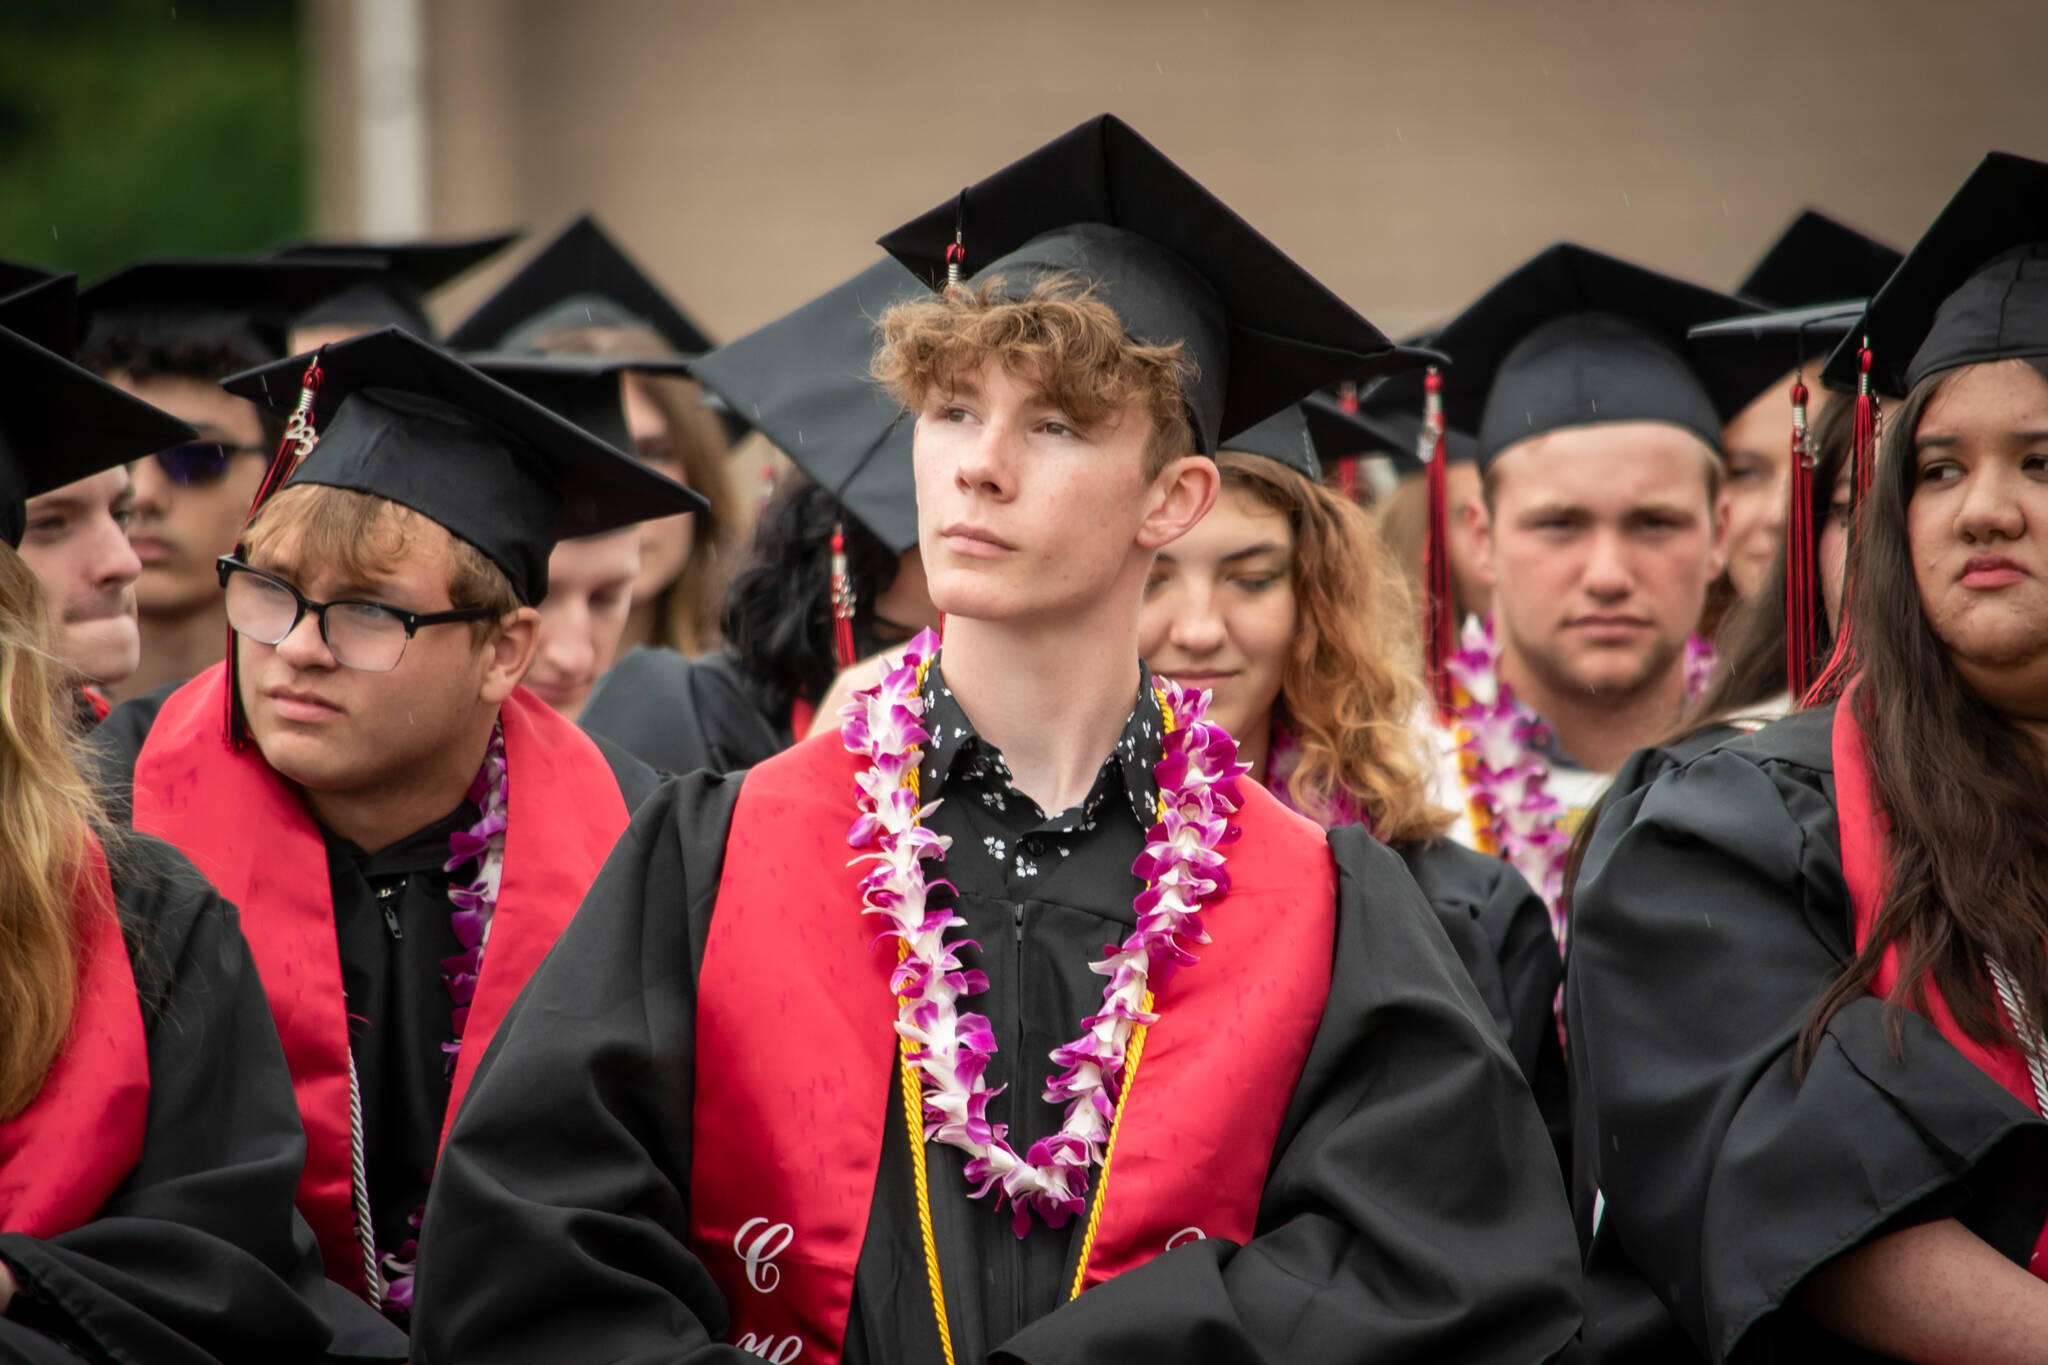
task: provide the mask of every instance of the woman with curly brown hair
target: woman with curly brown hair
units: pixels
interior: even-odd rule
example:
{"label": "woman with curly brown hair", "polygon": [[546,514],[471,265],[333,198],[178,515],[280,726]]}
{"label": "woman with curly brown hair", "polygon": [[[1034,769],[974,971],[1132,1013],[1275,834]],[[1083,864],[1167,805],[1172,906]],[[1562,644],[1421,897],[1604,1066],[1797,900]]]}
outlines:
{"label": "woman with curly brown hair", "polygon": [[1212,693],[1211,715],[1233,734],[1255,777],[1286,805],[1326,827],[1362,825],[1400,854],[1432,906],[1560,1136],[1564,1074],[1551,1012],[1562,968],[1543,904],[1512,866],[1443,837],[1456,817],[1432,798],[1444,742],[1427,715],[1412,598],[1367,512],[1318,481],[1308,430],[1299,409],[1292,409],[1233,440],[1217,457],[1223,486],[1215,505],[1193,531],[1161,550],[1146,586],[1140,633],[1141,654],[1162,676]]}

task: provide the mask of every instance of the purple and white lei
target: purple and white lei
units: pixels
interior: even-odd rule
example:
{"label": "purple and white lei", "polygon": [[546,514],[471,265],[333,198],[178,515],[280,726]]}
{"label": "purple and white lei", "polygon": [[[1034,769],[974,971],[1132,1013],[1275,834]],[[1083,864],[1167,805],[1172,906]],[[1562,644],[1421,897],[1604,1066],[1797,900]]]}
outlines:
{"label": "purple and white lei", "polygon": [[[447,1075],[454,1075],[499,893],[505,853],[509,783],[502,724],[494,727],[484,760],[467,793],[467,800],[482,812],[477,823],[452,834],[445,870],[451,872],[472,861],[477,864],[476,880],[466,885],[451,885],[447,894],[453,909],[449,920],[462,952],[441,960],[443,982],[451,1000],[451,1040],[442,1044]],[[382,1259],[387,1283],[384,1303],[394,1316],[410,1315],[417,1246],[415,1237]],[[414,1210],[409,1221],[416,1234],[422,1221],[423,1209]]]}
{"label": "purple and white lei", "polygon": [[1201,917],[1203,902],[1227,892],[1230,882],[1219,848],[1239,836],[1227,817],[1239,808],[1237,778],[1246,772],[1226,731],[1203,720],[1210,696],[1158,681],[1168,729],[1156,775],[1160,813],[1132,870],[1147,883],[1135,902],[1137,928],[1090,969],[1107,978],[1101,1011],[1084,1021],[1081,1036],[1050,1053],[1061,1072],[1050,1079],[1042,1097],[1067,1107],[1058,1133],[1034,1142],[1021,1158],[1007,1140],[1007,1125],[989,1119],[988,1104],[1004,1088],[986,1083],[997,1042],[987,1017],[959,1011],[960,1001],[989,989],[986,974],[964,966],[946,934],[966,921],[926,901],[931,890],[951,884],[925,879],[923,860],[943,861],[950,842],[923,824],[938,802],[920,804],[918,771],[929,735],[921,726],[923,677],[940,644],[927,630],[914,639],[877,686],[858,693],[843,711],[842,740],[870,765],[857,776],[859,814],[846,840],[869,865],[859,884],[864,912],[887,924],[881,937],[898,939],[900,959],[890,985],[898,998],[897,1031],[923,1084],[926,1141],[940,1141],[969,1155],[965,1173],[978,1198],[999,1187],[997,1207],[1009,1199],[1014,1234],[1024,1237],[1035,1215],[1054,1229],[1084,1210],[1089,1168],[1101,1164],[1120,1095],[1127,1046],[1136,1028],[1157,1021],[1149,1006],[1176,970],[1198,960],[1183,943],[1208,944]]}

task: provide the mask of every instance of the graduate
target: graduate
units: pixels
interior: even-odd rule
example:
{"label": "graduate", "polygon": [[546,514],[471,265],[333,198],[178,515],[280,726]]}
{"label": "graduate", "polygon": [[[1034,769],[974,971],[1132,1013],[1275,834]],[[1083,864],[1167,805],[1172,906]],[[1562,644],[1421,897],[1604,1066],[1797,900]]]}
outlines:
{"label": "graduate", "polygon": [[1322,453],[1358,442],[1359,420],[1313,397],[1226,441],[1217,462],[1222,484],[1217,502],[1194,529],[1159,552],[1146,586],[1138,643],[1149,666],[1183,686],[1211,690],[1210,718],[1230,731],[1252,776],[1284,804],[1325,826],[1360,825],[1397,851],[1425,894],[1546,1114],[1561,1154],[1566,1112],[1564,1063],[1553,1014],[1562,968],[1544,904],[1513,866],[1446,837],[1456,814],[1435,804],[1436,769],[1445,746],[1421,685],[1414,602],[1365,511],[1322,482]]}
{"label": "graduate", "polygon": [[1524,1082],[1398,857],[1354,826],[1326,834],[1241,777],[1230,736],[1202,719],[1202,698],[1156,681],[1137,659],[1138,604],[1153,552],[1197,521],[1214,496],[1217,441],[1342,374],[1415,363],[1118,120],[1095,118],[882,240],[941,293],[884,312],[876,368],[914,418],[920,541],[947,643],[925,634],[851,716],[740,777],[690,776],[650,803],[500,1034],[453,1133],[426,1217],[415,1353],[428,1363],[572,1359],[833,1361],[1542,1360],[1565,1345],[1577,1324],[1576,1258],[1557,1174]]}
{"label": "graduate", "polygon": [[[2043,743],[2048,644],[2048,163],[1988,156],[1911,251],[1828,364],[1829,380],[1860,382],[1855,484],[1860,491],[1845,596],[1846,640],[1815,687],[1816,705],[1687,761],[1602,815],[1579,885],[1568,999],[1574,1080],[1595,1133],[1604,1203],[1590,1258],[1586,1344],[1592,1360],[2036,1360],[2048,1331],[2048,1176],[2043,889],[2048,886],[2048,746]],[[1871,449],[1872,391],[1904,394]]]}
{"label": "graduate", "polygon": [[[1439,333],[1432,344],[1452,357],[1440,390],[1443,425],[1477,434],[1482,497],[1465,510],[1491,593],[1492,617],[1454,630],[1433,601],[1425,644],[1428,676],[1461,744],[1462,793],[1477,848],[1509,858],[1553,908],[1553,930],[1563,946],[1562,868],[1571,832],[1627,755],[1666,732],[1711,672],[1711,647],[1696,635],[1708,586],[1722,570],[1726,544],[1719,437],[1725,408],[1684,354],[1688,326],[1745,311],[1738,300],[1570,243],[1545,250],[1502,280]],[[1436,546],[1448,544],[1449,526],[1431,527]]]}
{"label": "graduate", "polygon": [[748,561],[727,591],[722,615],[727,648],[691,660],[675,650],[640,649],[627,654],[593,690],[581,723],[664,772],[737,771],[774,755],[809,733],[836,673],[937,624],[919,556],[909,417],[868,373],[875,319],[893,303],[930,292],[905,266],[887,257],[791,313],[691,363],[692,372],[718,398],[787,453],[796,469],[782,479],[756,527]]}
{"label": "graduate", "polygon": [[[176,690],[163,690],[117,708],[94,737],[136,828],[172,841],[238,906],[285,1044],[309,1141],[300,1205],[320,1238],[329,1276],[404,1315],[418,1218],[443,1132],[499,1019],[554,940],[655,776],[625,754],[605,752],[517,683],[529,666],[554,543],[695,506],[695,496],[536,404],[395,328],[327,348],[237,553],[219,563],[234,644],[227,659]],[[232,388],[276,405],[300,405],[305,357],[233,379]]]}
{"label": "graduate", "polygon": [[322,1278],[316,1245],[292,1206],[304,1150],[283,1055],[234,912],[174,849],[147,837],[108,838],[97,806],[67,749],[71,728],[48,607],[35,577],[12,548],[29,518],[23,503],[190,435],[190,428],[13,332],[0,328],[0,519],[0,654],[5,660],[0,755],[5,826],[0,965],[0,1358],[11,1362],[321,1360],[328,1353],[402,1358],[400,1334]]}

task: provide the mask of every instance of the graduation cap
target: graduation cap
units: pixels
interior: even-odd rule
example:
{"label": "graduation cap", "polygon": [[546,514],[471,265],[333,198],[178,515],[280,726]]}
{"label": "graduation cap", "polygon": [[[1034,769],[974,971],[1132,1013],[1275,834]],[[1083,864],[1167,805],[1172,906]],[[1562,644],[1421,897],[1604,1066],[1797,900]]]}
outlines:
{"label": "graduation cap", "polygon": [[[460,360],[392,326],[317,352],[321,378],[309,413],[319,441],[281,483],[326,485],[369,493],[414,509],[474,546],[504,572],[521,603],[536,604],[546,596],[548,556],[558,540],[594,535],[647,519],[702,509],[703,498],[601,441],[589,432]],[[263,366],[221,381],[227,391],[282,410],[296,406],[310,358],[301,356]]]}
{"label": "graduation cap", "polygon": [[1790,373],[1833,350],[1855,327],[1867,303],[1862,299],[1849,299],[1737,316],[1694,325],[1688,329],[1688,355],[1718,403],[1731,418]]}
{"label": "graduation cap", "polygon": [[1265,419],[1249,429],[1220,443],[1221,449],[1261,456],[1279,462],[1315,481],[1321,479],[1325,463],[1383,448],[1381,432],[1331,394],[1317,392]]}
{"label": "graduation cap", "polygon": [[385,273],[385,266],[372,258],[338,257],[315,260],[244,259],[151,261],[126,267],[78,292],[78,302],[88,347],[109,334],[131,334],[153,341],[200,339],[229,341],[268,355],[284,355],[288,330],[309,308],[352,286]]}
{"label": "graduation cap", "polygon": [[712,349],[714,343],[613,240],[590,214],[571,223],[448,335],[449,346],[466,350],[533,350],[536,340],[550,333],[590,326],[637,326],[651,329],[682,355],[693,356]]}
{"label": "graduation cap", "polygon": [[689,363],[680,357],[632,358],[592,355],[565,355],[528,352],[471,352],[460,355],[465,363],[573,423],[617,451],[630,455],[636,454],[623,406],[620,379],[628,371],[677,376],[689,375]]}
{"label": "graduation cap", "polygon": [[1837,346],[1822,374],[1830,385],[1855,388],[1862,340],[1869,339],[1872,387],[1883,393],[1903,395],[1928,375],[1967,364],[2001,359],[2048,355],[2048,163],[1995,151],[1985,157],[1871,300],[1860,326]]}
{"label": "graduation cap", "polygon": [[394,242],[321,241],[289,243],[270,252],[271,260],[373,260],[386,267],[381,274],[363,279],[315,305],[295,320],[295,326],[350,325],[368,328],[395,325],[431,342],[436,333],[425,306],[427,296],[499,254],[520,237],[518,230],[474,238]]}
{"label": "graduation cap", "polygon": [[1731,391],[1711,392],[1684,352],[1690,326],[1748,311],[1741,300],[1569,242],[1545,250],[1497,283],[1439,333],[1434,344],[1453,359],[1442,389],[1447,426],[1476,433],[1482,469],[1515,443],[1552,430],[1604,423],[1657,420],[1690,431],[1718,451],[1722,423],[1747,403]]}
{"label": "graduation cap", "polygon": [[1198,449],[1213,456],[1222,435],[1244,431],[1315,389],[1339,380],[1364,378],[1426,363],[1427,358],[1397,346],[1121,120],[1101,114],[882,237],[879,244],[936,290],[969,268],[978,282],[998,275],[1019,298],[1046,274],[1071,273],[1091,282],[1133,338],[1150,345],[1183,344],[1197,368],[1186,397]]}
{"label": "graduation cap", "polygon": [[[1357,395],[1355,420],[1374,435],[1374,449],[1390,456],[1397,473],[1405,476],[1422,472],[1425,467],[1421,449],[1425,396],[1425,374],[1421,370],[1382,378]],[[1443,434],[1446,460],[1451,463],[1478,463],[1478,440],[1471,433],[1446,424]]]}
{"label": "graduation cap", "polygon": [[177,443],[198,439],[190,425],[161,411],[28,338],[0,326],[0,531],[10,546],[18,546],[25,528],[25,500]]}
{"label": "graduation cap", "polygon": [[927,294],[924,281],[885,257],[848,280],[768,325],[694,360],[690,368],[696,379],[738,416],[755,425],[814,481],[829,490],[864,526],[899,555],[917,546],[918,530],[911,448],[915,418],[870,377],[878,317],[895,303]]}
{"label": "graduation cap", "polygon": [[1848,299],[1867,299],[1877,291],[1903,258],[1898,251],[1813,209],[1804,210],[1790,223],[1734,291],[1740,298],[1776,310]]}
{"label": "graduation cap", "polygon": [[57,275],[0,261],[0,325],[67,359],[75,359],[77,336],[77,301],[76,275]]}

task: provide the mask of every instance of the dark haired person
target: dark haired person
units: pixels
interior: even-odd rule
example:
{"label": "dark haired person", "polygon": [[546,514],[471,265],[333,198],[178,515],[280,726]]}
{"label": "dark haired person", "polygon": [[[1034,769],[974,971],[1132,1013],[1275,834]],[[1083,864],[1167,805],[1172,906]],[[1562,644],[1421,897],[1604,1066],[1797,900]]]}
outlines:
{"label": "dark haired person", "polygon": [[[234,635],[227,657],[187,684],[125,702],[95,733],[113,792],[139,829],[175,843],[238,907],[283,1038],[310,1146],[299,1202],[321,1243],[329,1276],[403,1316],[409,1301],[416,1222],[447,1125],[500,1018],[558,934],[656,776],[628,756],[606,751],[519,684],[531,663],[554,543],[696,506],[695,497],[567,420],[393,327],[325,349],[309,419],[318,441],[298,438],[233,554],[216,565]],[[230,380],[236,390],[285,409],[299,401],[303,356]]]}
{"label": "dark haired person", "polygon": [[1591,1359],[2037,1361],[2048,1332],[2043,1226],[2048,1217],[2047,1046],[2048,978],[2042,889],[2048,886],[2048,423],[2048,164],[1994,153],[1977,169],[1876,296],[1827,368],[1831,380],[1856,380],[1860,338],[1868,337],[1870,384],[1906,399],[1889,411],[1854,529],[1844,616],[1849,645],[1823,683],[1841,696],[1691,759],[1604,813],[1583,868],[1567,986],[1574,1078],[1601,1154],[1602,1210],[1589,1261],[1586,1345]]}
{"label": "dark haired person", "polygon": [[327,1354],[402,1358],[400,1335],[322,1278],[319,1255],[292,1202],[305,1150],[285,1062],[234,910],[170,847],[147,837],[112,838],[70,751],[72,716],[50,616],[36,577],[12,548],[28,518],[22,501],[74,484],[140,453],[191,437],[191,429],[9,330],[0,330],[0,724],[0,1004],[0,1360],[40,1365],[81,1360],[317,1362]]}
{"label": "dark haired person", "polygon": [[[757,522],[747,561],[727,590],[721,615],[726,648],[691,660],[675,650],[640,648],[626,655],[593,689],[580,723],[664,772],[737,771],[787,748],[810,731],[840,669],[937,624],[919,556],[910,457],[911,421],[869,379],[873,321],[888,305],[925,290],[920,280],[894,261],[886,258],[787,315],[693,362],[696,378],[788,454],[796,468],[784,476]],[[845,651],[837,643],[842,616],[851,638]],[[835,584],[835,558],[844,565],[843,584]]]}
{"label": "dark haired person", "polygon": [[140,663],[112,694],[123,699],[189,678],[217,660],[226,630],[214,560],[231,550],[284,426],[283,416],[221,389],[218,380],[287,355],[286,338],[293,317],[346,287],[383,272],[380,264],[354,260],[280,261],[251,259],[155,261],[129,266],[79,291],[80,364],[196,428],[196,436],[133,463],[129,535],[142,567],[134,588],[140,637]]}
{"label": "dark haired person", "polygon": [[416,1358],[431,1365],[573,1359],[1103,1362],[1154,1359],[1531,1362],[1561,1350],[1576,1327],[1576,1250],[1539,1118],[1513,1062],[1400,860],[1357,828],[1323,831],[1239,776],[1230,737],[1137,658],[1138,605],[1154,551],[1198,521],[1215,495],[1218,440],[1341,376],[1413,362],[1126,126],[1096,118],[884,239],[939,292],[887,309],[876,368],[914,417],[919,544],[948,637],[928,636],[839,730],[822,731],[738,778],[692,774],[650,803],[500,1035],[449,1143],[424,1229]]}

